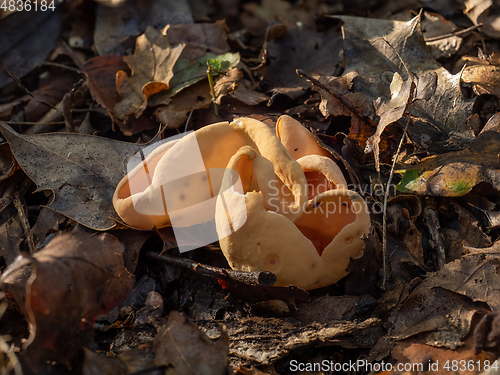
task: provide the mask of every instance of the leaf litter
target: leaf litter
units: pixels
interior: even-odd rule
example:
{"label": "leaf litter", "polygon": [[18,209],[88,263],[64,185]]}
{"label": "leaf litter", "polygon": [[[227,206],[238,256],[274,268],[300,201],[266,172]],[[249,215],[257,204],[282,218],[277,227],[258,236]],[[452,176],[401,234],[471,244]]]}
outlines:
{"label": "leaf litter", "polygon": [[[498,111],[498,55],[496,5],[486,0],[465,1],[461,9],[446,2],[424,3],[428,11],[419,13],[418,2],[397,6],[374,0],[362,16],[349,2],[229,1],[205,4],[156,0],[146,3],[101,1],[94,8],[76,4],[59,9],[52,17],[16,12],[2,15],[15,37],[5,41],[0,52],[4,66],[0,76],[0,117],[5,144],[0,155],[0,254],[1,286],[7,306],[0,325],[17,354],[0,349],[8,362],[18,357],[26,373],[42,370],[99,373],[99,368],[122,374],[141,372],[262,374],[291,373],[291,360],[307,363],[347,363],[361,359],[373,362],[440,364],[450,360],[492,364],[498,355],[499,267]],[[350,275],[335,285],[311,291],[256,283],[253,275],[231,272],[216,243],[186,254],[178,254],[172,231],[138,231],[122,226],[110,202],[117,182],[125,175],[127,160],[150,142],[219,121],[231,120],[243,113],[272,126],[285,111],[322,135],[325,148],[331,150],[371,209],[373,230],[365,240],[364,255],[349,264]],[[215,60],[224,70],[214,81],[214,99],[207,76],[207,62]],[[385,225],[381,210],[393,161],[397,190],[389,186]],[[18,27],[24,17],[36,17],[31,24],[44,23],[45,33]],[[382,233],[387,230],[387,270],[382,271]],[[219,105],[219,114],[214,114],[212,99]],[[100,236],[81,233],[109,232]],[[470,373],[482,373],[477,365]]]}

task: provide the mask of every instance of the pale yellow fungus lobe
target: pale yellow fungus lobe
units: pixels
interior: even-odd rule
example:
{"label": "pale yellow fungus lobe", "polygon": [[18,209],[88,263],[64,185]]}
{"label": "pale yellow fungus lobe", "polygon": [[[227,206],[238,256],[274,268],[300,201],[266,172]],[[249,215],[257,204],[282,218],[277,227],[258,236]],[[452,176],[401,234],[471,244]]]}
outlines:
{"label": "pale yellow fungus lobe", "polygon": [[[284,286],[293,285],[306,289],[312,289],[332,284],[347,275],[347,267],[351,258],[360,256],[364,242],[362,238],[370,229],[370,219],[366,203],[356,192],[347,189],[347,183],[341,171],[328,152],[318,144],[313,134],[289,116],[282,116],[278,121],[275,134],[264,124],[254,119],[242,118],[229,123],[219,123],[207,126],[179,140],[160,146],[121,181],[112,200],[120,217],[131,226],[147,229],[166,226],[172,222],[183,223],[182,217],[174,217],[178,212],[194,214],[198,223],[215,220],[221,248],[232,269],[244,271],[271,271],[277,275],[277,285]],[[190,175],[185,171],[193,157],[193,145],[195,145],[203,167]],[[209,199],[214,200],[214,208],[198,214],[192,208]],[[210,189],[206,188],[202,178],[210,179]],[[172,177],[183,173],[184,177],[176,180]],[[162,214],[165,204],[170,210]],[[215,168],[225,172],[216,175]],[[170,194],[163,194],[167,186]]]}
{"label": "pale yellow fungus lobe", "polygon": [[[300,166],[290,155],[273,133],[271,129],[261,122],[250,118],[241,118],[230,123],[224,122],[213,124],[200,129],[177,141],[170,142],[153,151],[146,159],[125,176],[118,185],[113,198],[113,203],[116,211],[126,224],[138,228],[145,229],[160,228],[171,224],[171,212],[184,212],[198,203],[206,201],[217,196],[222,178],[222,173],[215,173],[217,169],[223,170],[232,156],[239,148],[247,145],[253,147],[264,157],[273,161],[274,171],[280,182],[286,186],[292,194],[291,207],[283,214],[291,220],[295,220],[301,215],[301,208],[307,200],[307,185]],[[198,222],[189,221],[189,226],[213,220],[213,212],[205,210],[198,213]],[[194,173],[186,175],[194,163],[198,164]],[[210,184],[203,183],[203,178],[210,178]],[[176,216],[176,224],[182,222],[182,218]],[[172,176],[184,176],[185,177],[172,180]],[[168,189],[169,194],[163,194]]]}
{"label": "pale yellow fungus lobe", "polygon": [[[366,203],[356,192],[347,190],[347,184],[338,166],[328,157],[312,154],[303,155],[298,160],[307,178],[309,199],[299,219],[293,222],[278,213],[267,210],[264,206],[264,201],[271,201],[262,187],[270,184],[270,177],[263,167],[262,158],[256,151],[249,148],[242,148],[230,159],[222,184],[222,190],[227,193],[217,199],[216,222],[218,229],[228,219],[230,210],[235,218],[247,214],[246,222],[237,230],[227,236],[220,236],[220,246],[230,265],[234,269],[246,271],[270,271],[277,275],[277,285],[285,286],[293,285],[306,289],[312,289],[333,284],[347,275],[347,267],[351,259],[360,256],[364,242],[362,238],[369,230],[371,223]],[[252,189],[243,183],[244,202],[232,187],[231,169],[242,175],[251,176],[260,183]],[[309,150],[314,149],[314,145],[310,145]]]}

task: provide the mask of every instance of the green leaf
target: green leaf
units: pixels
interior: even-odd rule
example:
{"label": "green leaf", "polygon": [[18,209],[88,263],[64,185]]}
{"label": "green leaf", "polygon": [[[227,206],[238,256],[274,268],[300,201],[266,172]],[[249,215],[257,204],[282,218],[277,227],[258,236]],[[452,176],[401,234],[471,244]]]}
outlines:
{"label": "green leaf", "polygon": [[240,59],[239,53],[228,53],[220,55],[215,55],[211,53],[206,53],[197,60],[193,61],[185,59],[178,59],[173,70],[174,75],[170,82],[170,89],[151,98],[148,105],[154,106],[159,105],[168,98],[172,97],[182,90],[207,77],[207,65],[209,62],[218,69],[220,68],[223,71],[233,68],[239,63]]}
{"label": "green leaf", "polygon": [[225,73],[229,68],[230,70],[230,62],[226,60],[208,59],[207,64],[212,71],[217,74],[221,75],[225,75]]}

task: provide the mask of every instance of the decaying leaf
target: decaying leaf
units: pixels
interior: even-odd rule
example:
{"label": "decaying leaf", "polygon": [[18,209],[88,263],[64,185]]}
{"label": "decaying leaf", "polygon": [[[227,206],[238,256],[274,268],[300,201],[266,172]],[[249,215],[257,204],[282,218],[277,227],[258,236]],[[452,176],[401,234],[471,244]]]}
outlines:
{"label": "decaying leaf", "polygon": [[[18,12],[9,16],[0,23],[0,60],[4,66],[8,68],[15,76],[21,78],[35,68],[41,65],[46,57],[54,47],[56,43],[61,25],[61,14],[59,10],[58,11],[40,12],[32,11]],[[13,81],[3,69],[0,69],[0,88]]]}
{"label": "decaying leaf", "polygon": [[363,297],[353,296],[323,296],[309,303],[301,303],[293,316],[304,324],[319,323],[327,323],[333,320],[352,320],[357,319],[365,313],[371,310],[377,305],[377,301],[372,297],[368,295]]}
{"label": "decaying leaf", "polygon": [[323,35],[319,33],[312,33],[292,28],[289,28],[287,34],[282,38],[271,41],[268,48],[268,57],[270,64],[267,68],[266,82],[270,85],[270,89],[276,94],[281,93],[295,99],[302,95],[309,85],[305,80],[299,77],[295,73],[297,69],[302,69],[308,72],[314,72],[326,75],[331,75],[334,73],[336,66],[340,62],[341,40],[338,35]]}
{"label": "decaying leaf", "polygon": [[475,25],[482,24],[482,31],[489,36],[496,38],[500,37],[500,32],[498,11],[499,11],[497,3],[491,0],[466,0],[464,13]]}
{"label": "decaying leaf", "polygon": [[[171,0],[155,0],[146,2],[136,1],[109,0],[111,1],[102,1],[97,5],[96,14],[96,22],[94,32],[94,44],[100,56],[104,56],[110,54],[124,55],[133,53],[130,49],[134,48],[128,42],[137,35],[145,31],[148,25],[160,29],[166,25],[187,24],[193,24],[193,19],[189,3],[185,0],[169,1]],[[104,5],[107,3],[114,2],[114,6]]]}
{"label": "decaying leaf", "polygon": [[228,27],[223,20],[212,23],[195,23],[171,25],[168,29],[164,29],[171,44],[186,44],[180,58],[191,60],[196,60],[208,52],[218,55],[230,52],[230,48],[227,42]]}
{"label": "decaying leaf", "polygon": [[475,58],[461,58],[466,61],[462,73],[462,78],[463,82],[471,86],[476,94],[476,95],[489,94],[494,95],[500,98],[500,61],[499,56],[493,54],[490,58],[486,60]]}
{"label": "decaying leaf", "polygon": [[180,44],[174,47],[171,46],[166,36],[160,31],[152,27],[148,27],[142,36],[137,37],[135,55],[124,57],[124,61],[130,66],[132,73],[130,77],[123,71],[118,71],[116,78],[116,85],[117,91],[121,96],[121,100],[114,106],[114,112],[122,119],[126,116],[133,114],[138,118],[147,106],[148,99],[153,95],[169,89],[169,83],[174,74],[173,69],[176,62],[182,52],[184,45]]}
{"label": "decaying leaf", "polygon": [[489,313],[484,316],[476,327],[474,334],[474,348],[475,354],[483,351],[494,353],[497,357],[500,353],[500,311],[494,311],[496,312]]}
{"label": "decaying leaf", "polygon": [[[2,277],[1,282],[19,268],[31,265],[33,270],[27,283],[19,287],[25,287],[25,305],[30,326],[30,336],[25,345],[29,366],[35,368],[50,358],[63,362],[70,361],[82,345],[88,344],[89,340],[88,332],[92,327],[97,315],[105,312],[121,302],[127,295],[136,280],[124,267],[123,256],[123,245],[113,237],[105,234],[95,237],[82,233],[59,235],[43,249],[31,258],[24,258],[6,271]],[[22,300],[24,296],[17,296],[16,300]]]}
{"label": "decaying leaf", "polygon": [[[487,372],[483,372],[486,364],[490,365],[490,369],[492,369],[496,358],[482,354],[476,355],[471,348],[471,342],[470,337],[467,337],[464,346],[455,350],[441,347],[433,347],[426,345],[424,340],[416,338],[398,342],[392,352],[392,357],[398,362],[394,365],[394,368],[406,366],[406,368],[412,368],[413,371],[407,373],[416,375],[423,372],[435,375],[447,375],[451,373],[459,375],[474,375],[487,374]],[[468,369],[457,364],[471,364]],[[481,364],[481,366],[472,366],[472,364]],[[451,367],[456,363],[458,367]]]}
{"label": "decaying leaf", "polygon": [[[451,34],[457,30],[457,26],[452,22],[441,15],[437,13],[433,13],[425,11],[423,13],[422,28],[423,34],[430,49],[432,56],[436,59],[445,57],[446,58],[450,57],[458,51],[462,43],[462,37],[455,35],[451,35],[443,39],[442,36]],[[441,37],[438,39],[433,39],[436,37]]]}
{"label": "decaying leaf", "polygon": [[2,133],[9,143],[18,163],[29,177],[35,182],[40,190],[49,189],[54,192],[54,198],[48,207],[88,227],[98,230],[104,230],[109,229],[115,225],[115,220],[119,220],[112,205],[112,198],[116,186],[126,172],[126,163],[134,153],[141,149],[140,145],[130,144],[98,137],[76,134],[63,134],[53,133],[42,135],[26,136],[16,133],[6,124],[0,123]]}
{"label": "decaying leaf", "polygon": [[224,327],[217,343],[213,342],[193,323],[177,311],[172,311],[169,315],[167,323],[158,333],[155,338],[153,345],[153,350],[155,354],[155,365],[160,366],[169,366],[173,367],[173,373],[178,374],[198,374],[217,375],[226,373],[228,365],[228,337]]}
{"label": "decaying leaf", "polygon": [[382,133],[388,125],[400,120],[411,105],[420,99],[429,100],[435,92],[437,84],[437,76],[435,72],[428,72],[422,75],[410,73],[408,79],[404,82],[399,73],[395,72],[390,86],[391,94],[391,99],[387,102],[382,103],[376,107],[376,112],[380,119],[375,134],[367,140],[367,151],[374,151],[376,169],[380,171],[379,150],[379,144]]}
{"label": "decaying leaf", "polygon": [[125,117],[123,120],[118,118],[113,111],[116,104],[120,99],[120,97],[116,90],[116,80],[117,72],[121,71],[129,73],[130,69],[121,56],[109,55],[107,56],[99,56],[87,61],[81,69],[87,76],[89,89],[94,99],[106,109],[113,122],[116,123],[125,135],[130,135],[141,131],[145,129],[153,129],[158,127],[158,124],[153,121],[147,116],[141,116],[137,118],[134,116]]}
{"label": "decaying leaf", "polygon": [[[351,92],[353,79],[357,76],[357,72],[352,72],[340,77],[329,76],[313,73],[308,78],[316,81],[312,88],[321,94],[321,101],[319,108],[323,116],[327,118],[331,116],[347,116],[351,117],[351,125],[349,135],[351,138],[357,140],[360,145],[364,148],[369,137],[373,135],[374,131],[371,120],[367,117],[372,111],[372,107],[363,93],[359,92]],[[387,144],[383,143],[381,148],[385,150]]]}
{"label": "decaying leaf", "polygon": [[425,334],[427,345],[455,349],[463,345],[463,339],[470,330],[472,319],[478,308],[468,302],[466,298],[432,285],[424,281],[414,289],[408,298],[402,305],[392,319],[392,328],[389,335],[396,340],[401,340],[417,334]]}
{"label": "decaying leaf", "polygon": [[500,114],[492,116],[479,135],[466,149],[433,156],[426,158],[420,163],[407,169],[399,169],[406,172],[397,187],[398,191],[420,194],[444,196],[462,196],[471,191],[473,187],[483,181],[491,184],[496,190],[500,190],[500,170],[498,166],[500,150]]}
{"label": "decaying leaf", "polygon": [[212,99],[209,86],[207,81],[201,81],[186,88],[172,98],[172,100],[168,105],[160,106],[155,110],[154,115],[159,122],[166,125],[170,129],[175,129],[180,127],[187,119],[190,112],[194,110],[208,107],[212,101]]}
{"label": "decaying leaf", "polygon": [[447,263],[442,270],[430,276],[426,283],[430,287],[439,287],[450,290],[468,297],[472,300],[486,303],[494,311],[500,311],[500,277],[498,274],[498,268],[500,264],[500,243],[496,242],[492,247],[479,249],[475,248],[465,247],[467,254],[457,260]]}
{"label": "decaying leaf", "polygon": [[89,90],[96,101],[109,111],[113,111],[115,105],[119,99],[119,95],[116,91],[116,76],[117,72],[122,71],[128,72],[129,68],[122,56],[110,55],[105,56],[99,56],[89,60],[82,66],[81,71],[87,75],[88,79]]}
{"label": "decaying leaf", "polygon": [[427,48],[420,26],[420,15],[407,22],[362,18],[346,16],[338,16],[344,23],[343,29],[344,41],[344,51],[346,66],[345,74],[354,71],[359,73],[353,83],[354,91],[364,93],[370,103],[380,97],[382,102],[387,102],[391,96],[390,86],[394,73],[398,73],[404,80],[408,79],[409,72],[436,72],[438,85],[435,92],[429,100],[416,103],[411,112],[412,116],[420,118],[439,130],[439,135],[435,141],[444,142],[450,133],[458,133],[468,137],[474,137],[467,124],[467,119],[472,113],[473,99],[465,99],[460,89],[460,73],[453,75],[433,59]]}

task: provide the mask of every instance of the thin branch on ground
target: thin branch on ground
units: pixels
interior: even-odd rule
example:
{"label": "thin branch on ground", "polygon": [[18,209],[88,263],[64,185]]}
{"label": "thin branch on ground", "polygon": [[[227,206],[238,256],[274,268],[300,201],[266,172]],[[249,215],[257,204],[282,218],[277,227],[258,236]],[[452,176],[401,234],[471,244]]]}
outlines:
{"label": "thin branch on ground", "polygon": [[60,111],[57,108],[50,104],[39,98],[25,87],[22,83],[19,78],[17,78],[0,60],[0,67],[4,70],[6,74],[10,76],[11,78],[20,88],[37,101],[51,108],[52,109]]}
{"label": "thin branch on ground", "polygon": [[469,33],[478,29],[484,25],[481,22],[480,24],[472,26],[462,30],[451,33],[425,39],[426,44],[427,43],[432,42],[444,39],[455,36],[461,36]]}
{"label": "thin branch on ground", "polygon": [[81,74],[83,74],[79,69],[62,64],[60,64],[58,63],[45,61],[42,65],[44,66],[48,66],[55,67],[71,71]]}
{"label": "thin branch on ground", "polygon": [[406,136],[408,127],[411,120],[409,113],[408,115],[408,119],[405,126],[404,131],[401,138],[391,166],[390,174],[387,182],[384,196],[383,211],[383,221],[382,232],[383,236],[382,240],[383,254],[383,275],[382,288],[385,289],[385,285],[387,280],[388,275],[387,258],[387,206],[389,197],[390,187],[394,173],[395,166],[404,140]]}
{"label": "thin branch on ground", "polygon": [[265,271],[259,272],[255,271],[249,272],[236,271],[212,266],[204,265],[185,258],[176,257],[166,254],[160,254],[150,251],[145,254],[151,258],[165,262],[182,267],[207,276],[216,277],[226,280],[229,278],[235,280],[251,285],[269,286],[273,286],[276,281],[276,277],[273,273]]}

